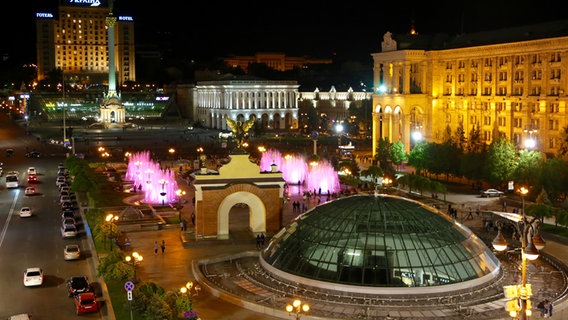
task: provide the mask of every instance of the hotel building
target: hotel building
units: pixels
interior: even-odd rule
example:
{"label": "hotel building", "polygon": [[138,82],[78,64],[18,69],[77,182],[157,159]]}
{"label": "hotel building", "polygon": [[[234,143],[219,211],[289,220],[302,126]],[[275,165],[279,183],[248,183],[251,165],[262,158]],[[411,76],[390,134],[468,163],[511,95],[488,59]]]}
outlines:
{"label": "hotel building", "polygon": [[87,0],[83,1],[61,0],[57,13],[47,12],[36,12],[37,56],[37,64],[38,80],[44,79],[49,72],[60,69],[69,83],[88,85],[108,82],[109,66],[108,40],[107,33],[109,19],[117,19],[114,25],[115,33],[115,58],[116,78],[119,85],[127,81],[134,81],[136,77],[135,69],[134,26],[133,18],[129,16],[113,16],[107,0]]}
{"label": "hotel building", "polygon": [[408,152],[416,142],[411,138],[414,132],[419,132],[428,141],[440,143],[462,131],[467,139],[473,130],[478,130],[487,145],[500,137],[505,137],[522,149],[527,139],[537,139],[535,149],[551,156],[558,153],[563,131],[567,125],[568,45],[568,20],[450,37],[443,35],[423,36],[414,32],[404,35],[386,33],[381,44],[381,52],[372,54],[374,62],[373,127],[373,153],[375,155],[379,139],[388,138],[391,142],[402,141]]}

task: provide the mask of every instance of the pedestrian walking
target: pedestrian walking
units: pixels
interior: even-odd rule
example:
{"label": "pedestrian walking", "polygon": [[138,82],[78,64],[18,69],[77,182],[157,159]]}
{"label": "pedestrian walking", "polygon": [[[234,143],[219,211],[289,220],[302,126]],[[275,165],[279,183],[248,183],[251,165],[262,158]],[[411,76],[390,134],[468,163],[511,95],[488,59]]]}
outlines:
{"label": "pedestrian walking", "polygon": [[161,250],[162,254],[164,254],[166,245],[165,246],[165,242],[163,239],[161,245]]}
{"label": "pedestrian walking", "polygon": [[260,249],[261,243],[261,239],[260,234],[257,234],[256,239],[256,248],[259,249]]}
{"label": "pedestrian walking", "polygon": [[159,246],[157,241],[155,241],[154,246],[154,252],[156,256],[158,253]]}
{"label": "pedestrian walking", "polygon": [[195,225],[195,214],[196,213],[192,212],[191,217],[192,225],[196,226]]}
{"label": "pedestrian walking", "polygon": [[265,237],[264,233],[261,233],[260,238],[260,248],[263,248],[265,243]]}

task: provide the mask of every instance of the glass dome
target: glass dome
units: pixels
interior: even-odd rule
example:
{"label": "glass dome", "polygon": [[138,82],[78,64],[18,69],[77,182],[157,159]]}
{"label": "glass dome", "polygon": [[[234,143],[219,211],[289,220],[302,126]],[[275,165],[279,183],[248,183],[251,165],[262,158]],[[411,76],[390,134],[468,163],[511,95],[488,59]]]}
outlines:
{"label": "glass dome", "polygon": [[298,217],[275,235],[261,255],[261,259],[271,267],[287,274],[321,281],[353,286],[380,287],[408,287],[437,286],[462,282],[489,276],[499,269],[499,260],[483,242],[468,228],[454,221],[450,217],[436,209],[405,197],[382,195],[359,195],[342,198],[318,206]]}

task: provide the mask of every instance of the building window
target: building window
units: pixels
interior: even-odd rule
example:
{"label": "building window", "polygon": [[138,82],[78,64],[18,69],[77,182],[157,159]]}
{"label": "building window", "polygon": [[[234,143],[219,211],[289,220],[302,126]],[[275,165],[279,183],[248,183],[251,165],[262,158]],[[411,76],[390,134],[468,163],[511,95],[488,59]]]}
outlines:
{"label": "building window", "polygon": [[521,128],[523,127],[522,122],[523,124],[522,118],[513,118],[513,127],[517,128]]}
{"label": "building window", "polygon": [[559,121],[558,120],[550,119],[548,122],[548,129],[551,130],[558,130],[559,125]]}
{"label": "building window", "polygon": [[486,72],[484,75],[484,81],[489,82],[493,81],[492,80],[492,73],[490,72]]}
{"label": "building window", "polygon": [[504,117],[498,117],[498,125],[503,127],[506,126],[506,118]]}
{"label": "building window", "polygon": [[553,149],[556,148],[556,138],[554,137],[549,137],[549,148]]}
{"label": "building window", "polygon": [[491,125],[491,117],[489,116],[484,116],[483,119],[483,125],[487,126]]}
{"label": "building window", "polygon": [[459,70],[460,69],[464,69],[465,67],[465,62],[464,60],[460,60],[458,63]]}
{"label": "building window", "polygon": [[559,111],[559,103],[557,102],[551,102],[549,105],[549,111],[547,112],[552,113],[558,113]]}
{"label": "building window", "polygon": [[507,94],[507,88],[503,86],[498,88],[498,92],[497,95],[502,96],[508,95]]}
{"label": "building window", "polygon": [[483,95],[491,95],[492,93],[492,88],[490,87],[484,87],[483,91]]}
{"label": "building window", "polygon": [[492,58],[485,58],[484,61],[484,66],[487,67],[491,67],[492,65]]}

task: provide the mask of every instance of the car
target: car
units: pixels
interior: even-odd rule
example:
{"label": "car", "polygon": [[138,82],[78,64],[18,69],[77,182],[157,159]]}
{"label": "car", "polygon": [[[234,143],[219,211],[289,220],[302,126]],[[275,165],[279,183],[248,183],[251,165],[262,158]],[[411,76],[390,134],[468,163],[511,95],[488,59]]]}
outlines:
{"label": "car", "polygon": [[23,282],[24,286],[28,287],[31,286],[41,286],[43,283],[43,271],[41,268],[37,267],[29,267],[31,268],[27,268],[24,272]]}
{"label": "car", "polygon": [[30,151],[25,154],[26,157],[31,158],[39,158],[41,157],[41,153],[37,151]]}
{"label": "car", "polygon": [[67,192],[67,194],[63,193],[61,193],[59,199],[59,203],[68,202],[70,202],[71,201],[69,196]]}
{"label": "car", "polygon": [[61,206],[62,210],[65,209],[74,209],[75,207],[74,203],[72,201],[68,200],[61,202]]}
{"label": "car", "polygon": [[27,174],[30,175],[36,175],[37,173],[37,171],[35,167],[29,167],[27,170]]}
{"label": "car", "polygon": [[59,187],[64,184],[66,184],[66,180],[65,177],[61,176],[59,176],[56,181],[56,186]]}
{"label": "car", "polygon": [[38,182],[37,175],[33,174],[30,175],[29,174],[27,179],[28,183],[36,183]]}
{"label": "car", "polygon": [[89,282],[88,277],[84,275],[79,275],[77,276],[73,276],[67,279],[66,285],[69,298],[77,294],[81,293],[92,292],[90,283]]}
{"label": "car", "polygon": [[81,255],[81,251],[79,245],[75,244],[69,244],[64,247],[64,260],[75,260],[80,259]]}
{"label": "car", "polygon": [[76,224],[76,220],[72,217],[63,217],[62,220],[62,224],[65,225],[70,225],[77,226]]}
{"label": "car", "polygon": [[502,197],[504,194],[505,193],[496,189],[487,189],[480,192],[480,194],[481,197]]}
{"label": "car", "polygon": [[73,225],[62,225],[61,229],[61,233],[63,238],[72,238],[77,236],[78,234],[77,227]]}
{"label": "car", "polygon": [[24,194],[27,196],[31,196],[36,194],[36,189],[33,187],[26,187],[25,190]]}
{"label": "car", "polygon": [[65,167],[63,163],[59,163],[58,166],[58,170],[65,169]]}
{"label": "car", "polygon": [[32,215],[32,211],[30,207],[26,206],[25,206],[21,208],[19,212],[19,216],[23,218],[26,217],[31,217]]}
{"label": "car", "polygon": [[96,295],[92,292],[87,292],[85,293],[81,293],[74,295],[73,299],[76,307],[76,313],[77,315],[81,314],[94,312],[98,312],[99,308],[99,305],[96,299]]}
{"label": "car", "polygon": [[14,156],[14,149],[10,148],[8,148],[8,150],[7,148],[5,152],[6,156],[6,157],[10,157]]}
{"label": "car", "polygon": [[62,218],[62,219],[69,218],[74,218],[74,210],[70,209],[64,209],[61,214]]}

